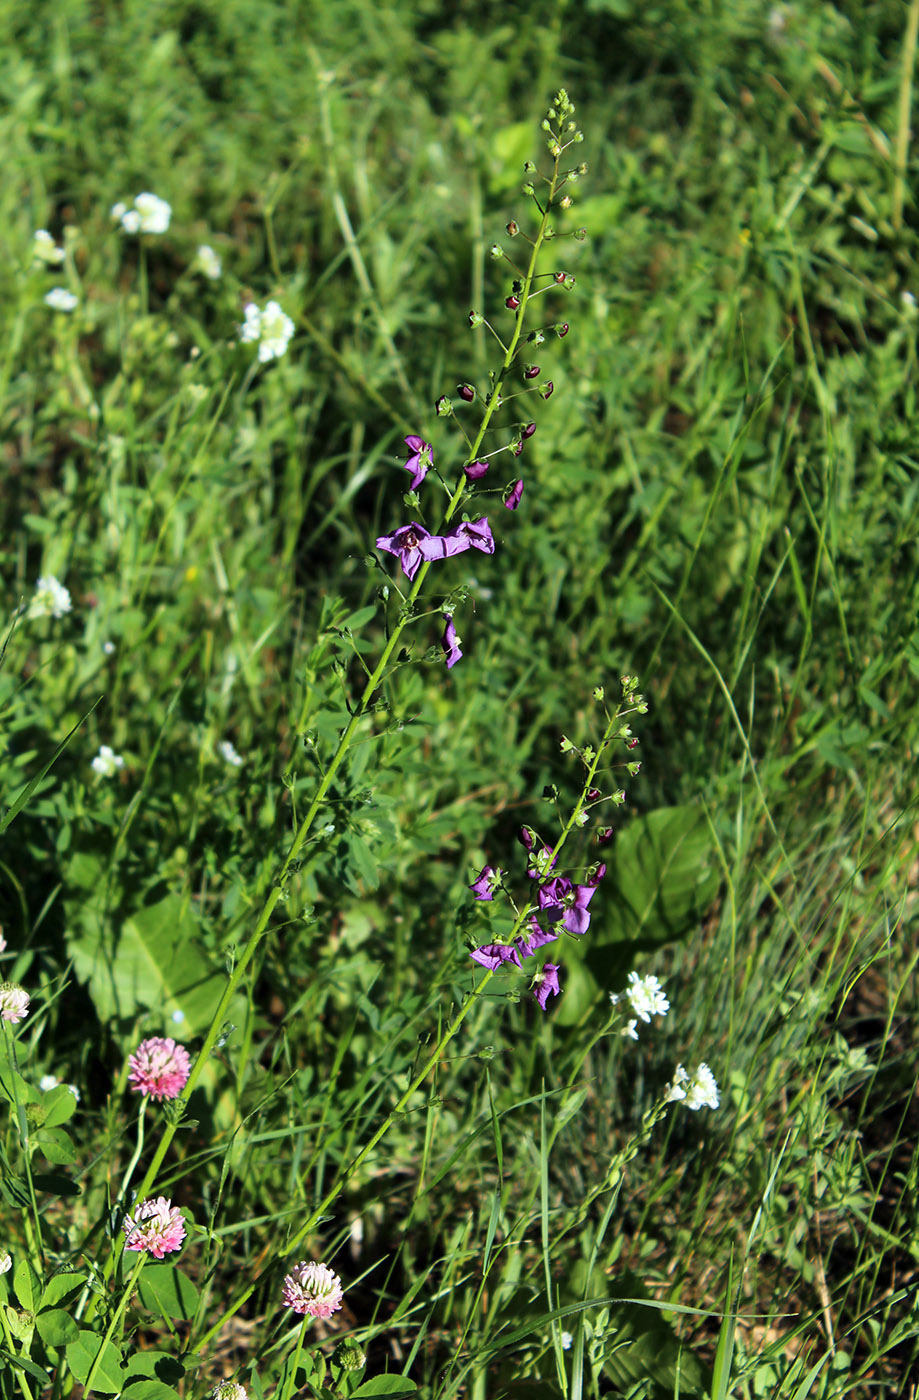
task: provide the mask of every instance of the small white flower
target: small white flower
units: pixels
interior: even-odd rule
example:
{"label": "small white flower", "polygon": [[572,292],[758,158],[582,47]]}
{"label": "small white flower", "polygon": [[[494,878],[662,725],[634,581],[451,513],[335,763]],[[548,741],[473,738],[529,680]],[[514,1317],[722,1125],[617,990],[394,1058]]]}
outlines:
{"label": "small white flower", "polygon": [[570,1349],[573,1343],[573,1335],[568,1331],[562,1330],[560,1337],[561,1348],[566,1351]]}
{"label": "small white flower", "polygon": [[120,224],[124,231],[131,234],[140,233],[162,234],[166,232],[169,226],[171,217],[171,206],[164,200],[149,192],[142,192],[136,196],[132,207],[128,207],[124,202],[119,202],[112,206],[111,217]]}
{"label": "small white flower", "polygon": [[116,650],[115,644],[110,639],[103,642],[102,647],[103,653],[108,656],[113,655]]}
{"label": "small white flower", "polygon": [[902,290],[900,297],[901,303],[904,309],[908,313],[914,313],[917,308],[917,300],[914,294],[908,290]]}
{"label": "small white flower", "polygon": [[79,1103],[81,1098],[80,1090],[73,1084],[65,1085],[74,1096],[77,1103]]}
{"label": "small white flower", "polygon": [[49,1073],[42,1076],[39,1083],[39,1087],[42,1092],[47,1092],[56,1087],[61,1081],[54,1075]]}
{"label": "small white flower", "polygon": [[38,579],[35,593],[29,606],[27,616],[32,619],[49,616],[59,618],[72,609],[71,596],[68,589],[53,576],[43,576]]}
{"label": "small white flower", "polygon": [[181,1024],[185,1019],[185,1012],[178,1008],[171,1013],[171,1019],[174,1024]]}
{"label": "small white flower", "polygon": [[0,1250],[0,1274],[5,1274],[12,1268],[12,1258],[8,1251],[4,1250]]}
{"label": "small white flower", "polygon": [[628,976],[628,985],[624,994],[636,1016],[648,1024],[652,1015],[666,1015],[669,1009],[669,1001],[665,995],[657,976],[649,975],[642,978],[633,970]]}
{"label": "small white flower", "polygon": [[64,259],[64,250],[56,245],[50,233],[44,229],[37,229],[34,235],[33,248],[33,261],[40,262],[48,266],[59,265]]}
{"label": "small white flower", "polygon": [[226,739],[217,744],[218,751],[221,757],[230,765],[234,767],[241,767],[244,761],[231,742]]}
{"label": "small white flower", "polygon": [[632,1018],[620,1032],[622,1036],[631,1038],[637,1041],[639,1037],[637,1031],[637,1020]]}
{"label": "small white flower", "polygon": [[245,343],[258,343],[258,360],[264,363],[283,355],[294,332],[294,323],[283,311],[277,302],[269,301],[261,311],[255,303],[247,303],[244,308],[244,322],[239,328],[241,341]]}
{"label": "small white flower", "polygon": [[716,1081],[708,1065],[702,1062],[691,1077],[682,1065],[677,1065],[672,1084],[668,1085],[665,1094],[665,1102],[685,1101],[686,1107],[694,1111],[704,1106],[714,1109],[718,1108],[720,1100]]}
{"label": "small white flower", "polygon": [[72,312],[78,304],[79,299],[73,292],[61,287],[55,287],[45,294],[44,300],[47,305],[55,310],[63,312]]}
{"label": "small white flower", "polygon": [[124,758],[116,753],[107,745],[102,745],[97,756],[93,758],[91,765],[94,771],[104,777],[111,777],[124,766]]}
{"label": "small white flower", "polygon": [[197,265],[203,275],[212,280],[217,280],[221,277],[222,269],[222,259],[210,245],[200,245],[197,250],[196,257]]}
{"label": "small white flower", "polygon": [[2,931],[2,927],[0,927],[0,953],[6,950],[7,946],[7,941]]}
{"label": "small white flower", "polygon": [[217,1384],[209,1394],[209,1400],[247,1400],[247,1391],[240,1383],[227,1380]]}

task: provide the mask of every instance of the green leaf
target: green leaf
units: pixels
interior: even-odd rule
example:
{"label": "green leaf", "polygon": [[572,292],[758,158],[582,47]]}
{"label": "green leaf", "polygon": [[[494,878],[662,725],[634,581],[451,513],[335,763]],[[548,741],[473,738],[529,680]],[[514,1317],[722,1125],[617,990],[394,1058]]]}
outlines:
{"label": "green leaf", "polygon": [[52,1276],[47,1283],[41,1296],[40,1309],[53,1308],[61,1303],[74,1297],[82,1290],[88,1278],[88,1274],[77,1272],[66,1272]]}
{"label": "green leaf", "polygon": [[67,1121],[75,1112],[77,1101],[71,1089],[66,1085],[61,1084],[43,1095],[43,1104],[45,1111],[43,1127],[52,1128],[60,1125]]}
{"label": "green leaf", "polygon": [[153,1351],[134,1352],[125,1365],[125,1378],[155,1378],[164,1382],[178,1382],[184,1373],[184,1368],[179,1360],[168,1353]]}
{"label": "green leaf", "polygon": [[124,1389],[124,1396],[134,1400],[179,1400],[178,1392],[170,1386],[157,1379],[140,1379]]}
{"label": "green leaf", "polygon": [[198,1299],[198,1289],[175,1265],[147,1265],[140,1276],[138,1291],[143,1305],[149,1310],[174,1319],[189,1320],[194,1314]]}
{"label": "green leaf", "polygon": [[120,1351],[110,1342],[105,1342],[96,1334],[88,1330],[80,1332],[78,1338],[67,1346],[66,1351],[68,1365],[77,1381],[84,1386],[96,1357],[101,1354],[101,1360],[93,1381],[93,1389],[104,1394],[119,1394],[123,1387],[123,1375]]}
{"label": "green leaf", "polygon": [[413,1394],[418,1389],[415,1382],[403,1376],[391,1374],[381,1374],[364,1382],[352,1393],[353,1397],[364,1397],[384,1395],[389,1397]]}
{"label": "green leaf", "polygon": [[38,1312],[35,1321],[36,1329],[46,1345],[58,1348],[62,1348],[77,1340],[80,1334],[77,1324],[69,1313],[62,1309],[55,1309]]}
{"label": "green leaf", "polygon": [[34,1133],[31,1140],[44,1157],[55,1165],[69,1165],[76,1161],[77,1154],[75,1146],[72,1140],[65,1130],[61,1128],[43,1128]]}
{"label": "green leaf", "polygon": [[41,1281],[38,1275],[27,1258],[22,1258],[16,1266],[13,1277],[13,1285],[14,1293],[22,1308],[32,1312],[37,1310],[42,1289]]}

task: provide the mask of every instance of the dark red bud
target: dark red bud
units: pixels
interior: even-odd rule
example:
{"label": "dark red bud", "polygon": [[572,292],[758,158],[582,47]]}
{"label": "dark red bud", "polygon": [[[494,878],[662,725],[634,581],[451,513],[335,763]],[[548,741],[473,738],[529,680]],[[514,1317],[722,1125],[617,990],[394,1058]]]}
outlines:
{"label": "dark red bud", "polygon": [[475,398],[476,394],[475,388],[469,384],[463,384],[458,387],[457,392],[462,399],[467,402],[473,402]]}
{"label": "dark red bud", "polygon": [[511,220],[506,226],[506,231],[508,235],[512,237],[515,236],[519,233],[519,227],[515,221]]}
{"label": "dark red bud", "polygon": [[549,380],[540,392],[544,400],[548,400],[554,391],[554,382]]}
{"label": "dark red bud", "polygon": [[591,788],[587,794],[588,801],[597,801],[601,795],[600,790],[596,788]]}
{"label": "dark red bud", "polygon": [[520,305],[520,301],[518,297],[514,295],[506,297],[505,305],[509,309],[514,310],[518,309]]}
{"label": "dark red bud", "polygon": [[636,736],[627,742],[627,749],[632,750],[637,747],[639,743],[639,740]]}
{"label": "dark red bud", "polygon": [[569,323],[562,323],[561,325],[556,327],[556,332],[559,338],[562,338],[568,334],[569,328]]}
{"label": "dark red bud", "polygon": [[534,365],[526,368],[523,375],[524,379],[529,380],[538,377],[541,371],[539,365]]}
{"label": "dark red bud", "polygon": [[522,438],[525,440],[532,436],[536,430],[536,422],[531,422],[522,429]]}
{"label": "dark red bud", "polygon": [[554,276],[554,280],[556,284],[561,285],[565,283],[567,275],[564,271],[559,271]]}
{"label": "dark red bud", "polygon": [[611,826],[600,831],[597,837],[598,843],[602,845],[607,844],[613,839],[614,832]]}

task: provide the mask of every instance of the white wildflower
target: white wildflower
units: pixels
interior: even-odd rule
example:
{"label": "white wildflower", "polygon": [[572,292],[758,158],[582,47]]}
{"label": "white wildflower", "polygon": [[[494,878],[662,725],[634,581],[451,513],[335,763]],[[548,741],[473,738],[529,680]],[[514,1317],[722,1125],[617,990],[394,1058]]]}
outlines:
{"label": "white wildflower", "polygon": [[562,1330],[560,1337],[561,1348],[566,1351],[572,1348],[573,1341],[573,1335],[568,1331]]}
{"label": "white wildflower", "polygon": [[114,753],[111,747],[107,745],[102,745],[97,756],[93,758],[91,765],[94,771],[104,777],[111,777],[124,766],[124,758]]}
{"label": "white wildflower", "polygon": [[687,1108],[695,1111],[704,1106],[714,1109],[718,1108],[720,1101],[717,1085],[713,1074],[708,1065],[702,1062],[691,1077],[682,1065],[677,1066],[672,1083],[668,1085],[665,1094],[665,1102],[684,1101]]}
{"label": "white wildflower", "polygon": [[48,291],[44,298],[45,303],[54,310],[65,312],[72,312],[78,304],[79,298],[69,290],[61,287],[56,287]]}
{"label": "white wildflower", "polygon": [[217,746],[220,756],[224,759],[226,763],[234,767],[242,767],[244,760],[229,740],[223,740]]}
{"label": "white wildflower", "polygon": [[29,606],[27,616],[32,619],[50,616],[59,618],[72,609],[71,596],[68,589],[53,576],[41,576],[36,583],[36,591]]}
{"label": "white wildflower", "polygon": [[50,233],[44,229],[39,229],[34,233],[32,254],[34,262],[40,262],[48,266],[58,265],[64,261],[64,250],[56,245]]}
{"label": "white wildflower", "polygon": [[262,311],[255,303],[247,303],[244,308],[244,322],[239,328],[242,343],[258,343],[258,360],[264,363],[283,355],[294,332],[294,323],[283,311],[277,302],[269,301]]}
{"label": "white wildflower", "polygon": [[120,223],[123,230],[129,234],[140,233],[160,234],[166,232],[170,223],[172,210],[168,202],[149,192],[142,192],[136,196],[132,207],[128,207],[124,202],[119,202],[112,206],[110,213],[113,220]]}
{"label": "white wildflower", "polygon": [[56,1087],[61,1082],[55,1075],[48,1073],[41,1077],[39,1083],[39,1087],[42,1092],[47,1092]]}
{"label": "white wildflower", "polygon": [[4,1250],[0,1250],[0,1274],[5,1274],[12,1268],[12,1258],[8,1251]]}
{"label": "white wildflower", "polygon": [[222,260],[215,250],[210,245],[201,245],[197,248],[196,259],[197,266],[204,276],[212,280],[218,280],[222,273]]}

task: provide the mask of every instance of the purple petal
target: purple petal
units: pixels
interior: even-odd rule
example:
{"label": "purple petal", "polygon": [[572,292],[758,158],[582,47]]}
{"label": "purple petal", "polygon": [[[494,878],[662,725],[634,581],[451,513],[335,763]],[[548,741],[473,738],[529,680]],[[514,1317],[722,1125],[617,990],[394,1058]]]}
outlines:
{"label": "purple petal", "polygon": [[508,510],[516,510],[522,497],[524,484],[522,479],[516,482],[512,490],[503,503]]}
{"label": "purple petal", "polygon": [[451,532],[444,536],[431,535],[422,543],[422,551],[425,558],[430,561],[446,558],[464,552],[470,548],[470,541],[458,537]]}
{"label": "purple petal", "polygon": [[521,967],[520,955],[513,945],[493,944],[487,944],[470,952],[470,958],[486,968],[492,970],[496,969],[506,962],[512,962]]}
{"label": "purple petal", "polygon": [[559,996],[560,990],[558,974],[561,966],[546,963],[534,978],[532,986],[533,993],[542,1010],[545,1011],[549,995]]}
{"label": "purple petal", "polygon": [[445,654],[445,661],[447,669],[451,668],[462,658],[463,653],[460,647],[452,616],[448,614],[446,618],[446,624],[441,644]]}
{"label": "purple petal", "polygon": [[473,891],[477,900],[493,900],[495,885],[500,881],[501,873],[500,869],[486,865],[469,888]]}
{"label": "purple petal", "polygon": [[464,472],[468,480],[478,480],[485,476],[489,468],[489,463],[484,460],[479,460],[471,463],[464,467]]}

